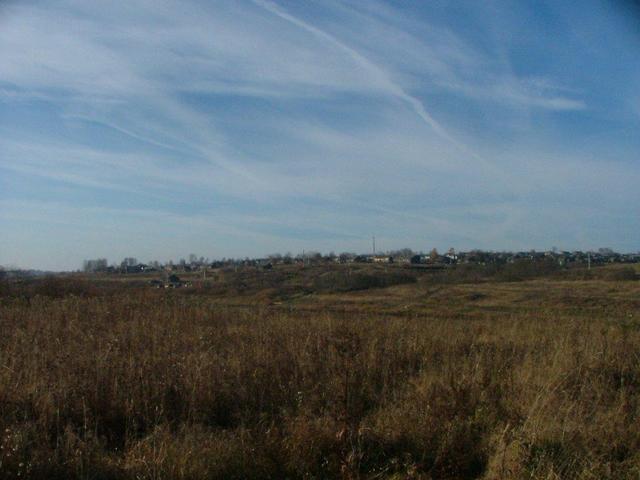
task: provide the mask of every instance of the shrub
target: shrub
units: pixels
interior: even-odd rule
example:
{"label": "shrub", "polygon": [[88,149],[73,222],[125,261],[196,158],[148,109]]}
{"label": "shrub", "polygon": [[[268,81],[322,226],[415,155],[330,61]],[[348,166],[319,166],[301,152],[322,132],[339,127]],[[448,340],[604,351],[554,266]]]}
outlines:
{"label": "shrub", "polygon": [[403,284],[414,283],[417,281],[416,277],[410,273],[393,271],[394,272],[353,272],[345,270],[328,272],[315,278],[314,283],[314,288],[319,291],[324,292],[342,292],[380,288]]}

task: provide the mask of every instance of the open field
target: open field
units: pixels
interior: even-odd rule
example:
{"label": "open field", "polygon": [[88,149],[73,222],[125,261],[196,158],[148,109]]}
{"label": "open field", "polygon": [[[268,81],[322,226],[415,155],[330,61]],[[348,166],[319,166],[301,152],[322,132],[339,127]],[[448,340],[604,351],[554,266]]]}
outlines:
{"label": "open field", "polygon": [[339,266],[215,272],[204,280],[193,273],[191,289],[155,290],[145,284],[151,277],[70,277],[0,285],[0,478],[167,479],[229,478],[466,479],[637,479],[640,475],[640,285],[631,267],[615,266],[566,272],[488,271],[461,268],[454,272],[418,272],[402,268]]}

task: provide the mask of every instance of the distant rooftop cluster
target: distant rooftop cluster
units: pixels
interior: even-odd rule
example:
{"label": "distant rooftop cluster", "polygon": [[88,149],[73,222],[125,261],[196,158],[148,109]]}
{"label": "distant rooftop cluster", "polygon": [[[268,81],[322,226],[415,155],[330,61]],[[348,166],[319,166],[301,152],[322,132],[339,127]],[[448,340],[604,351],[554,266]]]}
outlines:
{"label": "distant rooftop cluster", "polygon": [[[589,251],[576,250],[572,251],[562,251],[555,249],[544,251],[489,251],[481,250],[457,251],[452,248],[442,254],[434,248],[428,253],[414,251],[408,248],[392,251],[364,254],[345,252],[338,254],[332,252],[327,254],[311,251],[298,254],[274,254],[258,258],[226,258],[214,260],[192,254],[185,260],[161,262],[157,261],[141,262],[136,257],[127,257],[119,263],[109,263],[106,258],[89,259],[83,262],[82,271],[86,273],[134,274],[152,272],[194,272],[227,267],[254,267],[268,269],[278,265],[301,265],[342,264],[361,263],[398,264],[416,267],[445,266],[458,264],[501,265],[522,261],[553,261],[562,266],[581,265],[601,265],[611,263],[640,263],[640,253],[620,253],[607,248]],[[26,270],[0,266],[0,279],[34,277],[55,273],[41,270]]]}
{"label": "distant rooftop cluster", "polygon": [[143,263],[132,257],[125,258],[120,264],[108,264],[106,259],[86,260],[83,265],[83,272],[95,272],[129,274],[159,271],[176,272],[188,272],[227,267],[259,267],[268,269],[276,265],[304,265],[366,263],[386,263],[403,264],[411,266],[442,266],[458,264],[505,264],[521,261],[552,260],[558,264],[568,266],[572,264],[640,263],[640,253],[619,253],[607,248],[602,248],[595,251],[560,251],[556,249],[545,251],[522,251],[516,252],[472,250],[458,252],[452,248],[441,254],[434,248],[429,253],[419,252],[406,248],[399,250],[367,254],[359,254],[346,252],[338,254],[333,253],[323,254],[319,252],[305,252],[296,255],[286,254],[274,254],[259,258],[235,258],[212,260],[192,254],[188,259],[181,259],[177,262],[169,261],[165,263],[154,261]]}

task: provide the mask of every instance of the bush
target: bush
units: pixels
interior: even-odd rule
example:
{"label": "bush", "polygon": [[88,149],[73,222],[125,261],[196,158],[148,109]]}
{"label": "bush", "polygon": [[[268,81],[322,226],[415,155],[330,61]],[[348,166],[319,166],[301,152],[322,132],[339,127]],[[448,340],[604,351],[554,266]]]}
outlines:
{"label": "bush", "polygon": [[638,279],[638,276],[635,271],[634,267],[621,267],[623,268],[608,269],[604,271],[602,276],[604,280],[623,281],[629,281]]}
{"label": "bush", "polygon": [[551,275],[562,270],[562,266],[552,259],[542,259],[540,260],[518,260],[512,263],[506,264],[498,271],[496,276],[498,280],[507,281],[518,281]]}
{"label": "bush", "polygon": [[432,281],[436,283],[446,283],[450,284],[469,283],[476,283],[489,280],[503,282],[511,282],[556,275],[563,270],[563,267],[551,259],[531,260],[522,259],[512,263],[498,264],[466,264],[456,265],[433,275]]}
{"label": "bush", "polygon": [[367,273],[363,272],[335,271],[322,274],[314,279],[314,286],[316,290],[323,292],[345,292],[350,291],[365,290],[373,288],[384,288],[396,285],[414,283],[417,281],[416,277],[410,273],[402,272],[373,272]]}

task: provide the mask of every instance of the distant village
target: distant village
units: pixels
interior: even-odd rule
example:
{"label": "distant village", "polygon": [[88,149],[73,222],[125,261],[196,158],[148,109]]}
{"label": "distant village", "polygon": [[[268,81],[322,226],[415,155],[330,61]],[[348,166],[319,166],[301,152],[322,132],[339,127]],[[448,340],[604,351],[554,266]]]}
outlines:
{"label": "distant village", "polygon": [[109,265],[105,259],[86,260],[83,265],[83,272],[95,272],[129,274],[159,271],[172,272],[190,272],[229,267],[252,267],[268,269],[278,265],[295,265],[306,266],[328,264],[370,263],[387,264],[398,264],[416,268],[444,267],[457,264],[506,264],[521,261],[552,261],[562,266],[579,265],[599,265],[611,263],[640,263],[640,253],[619,253],[607,248],[602,248],[596,251],[561,251],[555,250],[543,251],[499,252],[476,250],[457,252],[452,248],[442,254],[433,248],[429,253],[419,252],[406,248],[399,250],[372,254],[339,253],[322,254],[318,252],[307,252],[296,255],[286,254],[274,254],[261,258],[228,259],[212,260],[192,254],[188,258],[164,263],[153,261],[146,263],[139,262],[134,257],[126,258],[118,265]]}
{"label": "distant village", "polygon": [[[499,252],[478,250],[458,251],[452,248],[442,254],[434,248],[429,253],[415,252],[408,248],[380,253],[360,254],[353,253],[325,254],[310,251],[295,255],[287,254],[274,254],[261,258],[226,258],[214,260],[193,254],[176,262],[170,261],[163,263],[157,261],[141,262],[133,257],[127,257],[118,264],[111,264],[104,258],[84,260],[81,271],[87,273],[120,274],[135,274],[155,272],[167,273],[192,272],[205,272],[211,269],[249,267],[267,270],[279,265],[297,265],[302,266],[361,263],[402,265],[411,268],[444,268],[457,264],[500,265],[524,261],[552,261],[562,266],[594,266],[615,263],[640,263],[640,253],[619,253],[607,248],[601,248],[595,251],[562,251],[555,249],[544,251]],[[0,267],[0,279],[34,277],[54,273],[38,270],[24,270]]]}

